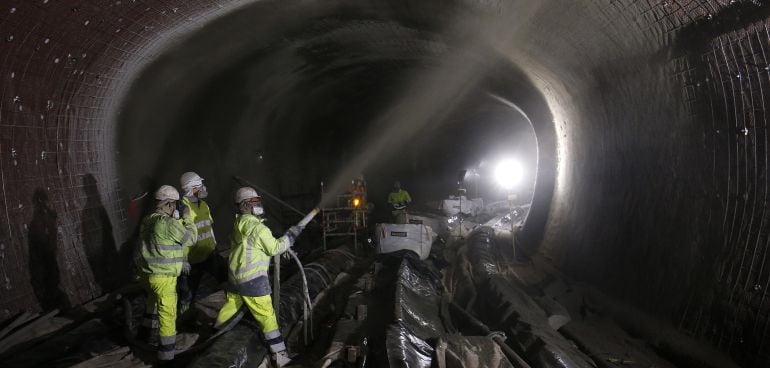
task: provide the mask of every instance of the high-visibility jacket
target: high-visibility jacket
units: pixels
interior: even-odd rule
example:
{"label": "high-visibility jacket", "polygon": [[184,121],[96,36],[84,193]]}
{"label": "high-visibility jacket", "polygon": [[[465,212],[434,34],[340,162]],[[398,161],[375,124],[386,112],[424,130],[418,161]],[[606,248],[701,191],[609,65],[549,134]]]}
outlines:
{"label": "high-visibility jacket", "polygon": [[268,273],[271,257],[288,250],[293,242],[290,234],[285,235],[280,238],[276,239],[268,227],[263,224],[263,220],[251,214],[238,214],[235,220],[229,257],[229,286],[233,292],[246,296],[260,296],[269,295],[271,291],[268,277]]}
{"label": "high-visibility jacket", "polygon": [[394,214],[398,213],[403,212],[406,205],[411,202],[411,198],[408,192],[401,188],[398,192],[393,192],[389,193],[388,198],[388,203],[394,208],[393,212]]}
{"label": "high-visibility jacket", "polygon": [[136,260],[138,270],[146,275],[178,277],[181,273],[182,265],[186,258],[184,248],[191,246],[196,240],[196,231],[195,226],[192,222],[186,223],[182,220],[160,213],[156,212],[144,217],[140,229],[140,247],[139,254]]}
{"label": "high-visibility jacket", "polygon": [[214,250],[216,246],[216,242],[213,231],[213,220],[209,206],[205,201],[199,199],[198,202],[192,202],[188,197],[183,197],[182,202],[190,208],[192,218],[197,228],[197,241],[192,247],[184,249],[188,252],[188,261],[192,264],[200,263],[206,260]]}

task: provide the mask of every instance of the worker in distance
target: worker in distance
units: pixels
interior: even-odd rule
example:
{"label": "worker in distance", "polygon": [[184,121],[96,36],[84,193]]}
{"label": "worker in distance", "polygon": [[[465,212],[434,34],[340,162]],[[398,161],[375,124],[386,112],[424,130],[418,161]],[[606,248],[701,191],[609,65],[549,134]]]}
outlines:
{"label": "worker in distance", "polygon": [[406,190],[402,189],[399,181],[395,181],[392,190],[388,196],[388,202],[392,208],[392,214],[394,219],[394,223],[401,224],[407,223],[407,208],[412,200],[409,194]]}

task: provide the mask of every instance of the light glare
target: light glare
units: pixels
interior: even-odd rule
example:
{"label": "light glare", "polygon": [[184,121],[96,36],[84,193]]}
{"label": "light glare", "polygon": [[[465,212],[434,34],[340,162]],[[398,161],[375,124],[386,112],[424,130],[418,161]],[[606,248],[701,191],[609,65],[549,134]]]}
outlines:
{"label": "light glare", "polygon": [[505,189],[509,190],[512,189],[521,182],[524,173],[523,168],[520,163],[512,159],[508,159],[500,162],[495,169],[495,177],[499,185]]}

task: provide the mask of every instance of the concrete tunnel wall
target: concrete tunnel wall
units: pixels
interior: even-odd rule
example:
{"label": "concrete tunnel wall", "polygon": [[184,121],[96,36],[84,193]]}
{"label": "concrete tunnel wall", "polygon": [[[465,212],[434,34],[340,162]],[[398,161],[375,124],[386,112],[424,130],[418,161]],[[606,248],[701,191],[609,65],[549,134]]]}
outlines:
{"label": "concrete tunnel wall", "polygon": [[[527,93],[512,98],[532,119],[544,141],[536,207],[543,225],[528,228],[528,239],[543,239],[540,247],[573,277],[593,284],[748,362],[767,361],[770,267],[767,263],[767,139],[765,105],[768,101],[768,10],[762,1],[695,0],[655,1],[614,0],[475,2],[456,2],[439,9],[437,2],[399,0],[363,3],[325,2],[179,1],[3,1],[0,5],[0,173],[3,212],[0,233],[0,321],[22,310],[77,304],[96,297],[120,281],[105,265],[118,267],[131,231],[125,214],[129,178],[120,176],[119,134],[143,134],[120,126],[119,106],[144,67],[210,21],[228,14],[254,14],[256,28],[274,14],[296,14],[297,28],[306,15],[339,13],[343,24],[347,13],[363,12],[409,29],[429,31],[452,40],[477,37],[512,67],[498,70],[522,73],[527,79],[511,78]],[[208,61],[228,63],[227,55],[211,53]],[[463,27],[447,28],[446,19],[463,19]],[[406,46],[396,60],[415,58]],[[34,292],[55,288],[58,284],[64,294]],[[411,34],[397,36],[406,44]],[[370,50],[377,50],[376,32]],[[474,23],[474,18],[496,21]]]}

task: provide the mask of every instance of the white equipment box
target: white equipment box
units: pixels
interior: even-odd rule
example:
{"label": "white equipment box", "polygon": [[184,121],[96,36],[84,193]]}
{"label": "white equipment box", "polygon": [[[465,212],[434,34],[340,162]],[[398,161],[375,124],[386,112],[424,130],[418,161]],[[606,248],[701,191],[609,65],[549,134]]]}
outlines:
{"label": "white equipment box", "polygon": [[447,218],[442,216],[438,217],[428,216],[411,213],[409,213],[407,217],[407,224],[425,225],[429,227],[434,233],[438,233],[439,235],[447,231]]}
{"label": "white equipment box", "polygon": [[378,254],[390,253],[405,249],[415,252],[421,260],[427,259],[430,253],[431,247],[433,240],[436,235],[430,227],[422,224],[377,224],[376,228],[378,244]]}
{"label": "white equipment box", "polygon": [[454,216],[461,213],[468,215],[475,216],[483,210],[484,206],[482,198],[468,199],[463,196],[455,197],[443,200],[441,208],[447,216]]}

